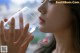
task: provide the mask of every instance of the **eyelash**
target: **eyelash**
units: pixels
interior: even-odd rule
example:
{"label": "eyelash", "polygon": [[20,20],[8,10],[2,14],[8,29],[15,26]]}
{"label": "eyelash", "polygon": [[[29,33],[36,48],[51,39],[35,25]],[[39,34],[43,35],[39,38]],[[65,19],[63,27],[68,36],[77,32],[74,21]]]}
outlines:
{"label": "eyelash", "polygon": [[50,2],[48,3],[55,4],[55,1],[49,0],[47,1]]}
{"label": "eyelash", "polygon": [[[55,4],[55,1],[49,0],[48,1],[49,3],[54,4]],[[40,3],[44,3],[46,1],[44,0]]]}

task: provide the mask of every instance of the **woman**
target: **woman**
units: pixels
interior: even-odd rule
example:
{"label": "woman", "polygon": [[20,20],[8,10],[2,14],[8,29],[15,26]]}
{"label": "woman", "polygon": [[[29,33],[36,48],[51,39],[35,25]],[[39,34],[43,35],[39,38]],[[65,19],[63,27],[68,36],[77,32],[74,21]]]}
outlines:
{"label": "woman", "polygon": [[[56,4],[55,1],[51,0],[43,0],[42,4],[39,8],[39,11],[41,14],[40,18],[39,16],[40,21],[40,25],[39,27],[41,32],[47,33],[51,33],[55,35],[53,35],[55,38],[56,39],[51,41],[53,42],[47,47],[43,46],[35,51],[34,53],[80,53],[80,10],[79,12],[80,8],[80,4]],[[10,30],[10,33],[8,37],[8,40],[5,42],[9,43],[7,44],[9,48],[9,53],[25,53],[27,47],[29,43],[33,38],[31,34],[28,33],[26,34],[25,31],[28,30],[29,24],[27,24],[25,28],[21,30],[22,32],[22,36],[21,34],[20,38],[18,38],[16,42],[14,42],[12,37],[10,36],[15,36],[14,31],[14,19],[12,19]],[[24,34],[25,36],[25,34],[30,38],[24,38],[27,40],[24,40],[24,42],[21,41],[23,36]],[[4,31],[3,28],[3,22],[1,22],[1,27],[2,31],[1,29],[2,32]],[[19,46],[16,47],[16,46],[19,42]],[[0,34],[4,35],[4,33],[2,33]],[[80,1],[78,0],[73,0],[76,1]],[[5,35],[4,38],[5,40]]]}

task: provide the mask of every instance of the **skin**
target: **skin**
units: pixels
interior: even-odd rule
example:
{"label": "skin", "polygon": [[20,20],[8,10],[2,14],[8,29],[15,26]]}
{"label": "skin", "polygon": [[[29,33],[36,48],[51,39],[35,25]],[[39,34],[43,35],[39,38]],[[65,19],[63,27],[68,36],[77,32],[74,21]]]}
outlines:
{"label": "skin", "polygon": [[40,6],[38,10],[40,11],[41,15],[41,16],[45,21],[45,23],[40,25],[40,31],[49,33],[53,33],[56,40],[56,49],[52,51],[54,52],[52,53],[77,53],[75,48],[73,44],[73,41],[71,35],[72,35],[72,31],[73,25],[72,26],[73,22],[73,17],[70,11],[69,7],[68,7],[63,4],[54,4],[53,2],[53,5],[50,1],[49,3],[49,0],[43,0],[43,2],[41,6]]}
{"label": "skin", "polygon": [[[43,0],[43,2],[41,6],[38,8],[40,9],[38,9],[41,14],[41,16],[45,21],[45,23],[41,24],[40,24],[39,28],[41,32],[53,33],[56,40],[56,49],[52,51],[54,52],[51,53],[76,53],[76,50],[73,44],[72,37],[71,38],[72,32],[72,28],[73,18],[69,8],[66,6],[62,4],[53,4],[48,1],[50,0]],[[23,40],[22,37],[25,33],[26,35],[25,30],[28,30],[29,25],[28,23],[24,29],[21,28],[21,36],[17,39],[16,43],[12,37],[12,35],[15,39],[16,35],[14,35],[14,22],[15,22],[13,18],[12,21],[10,25],[10,27],[11,25],[10,30],[7,41],[4,40],[6,39],[4,33],[5,35],[3,28],[4,30],[3,26],[3,22],[1,22],[1,26],[0,27],[2,30],[2,32],[0,36],[1,36],[1,37],[4,41],[1,42],[4,43],[6,42],[7,46],[8,44],[9,49],[9,53],[13,53],[11,52],[16,53],[21,53],[19,52],[24,53],[25,53],[27,47],[30,41],[33,39],[30,33],[27,33],[27,36],[29,36],[23,39],[27,39],[23,42],[19,41],[22,40]],[[18,45],[19,44],[19,46],[15,46]]]}
{"label": "skin", "polygon": [[[32,34],[28,32],[29,24],[26,25],[25,28],[24,28],[21,26],[23,22],[21,22],[23,19],[20,18],[20,29],[18,30],[18,33],[20,33],[20,34],[17,34],[17,31],[14,29],[14,26],[15,26],[15,21],[14,18],[12,18],[11,23],[9,23],[10,24],[10,29],[8,30],[7,31],[4,29],[4,27],[3,27],[3,22],[2,21],[0,22],[0,29],[2,30],[0,32],[1,43],[2,45],[7,45],[8,46],[8,53],[25,53],[30,41],[33,39],[33,37]],[[6,33],[8,31],[8,33]],[[6,34],[7,34],[7,35]],[[17,34],[17,35],[16,34]],[[18,37],[17,37],[18,36]]]}

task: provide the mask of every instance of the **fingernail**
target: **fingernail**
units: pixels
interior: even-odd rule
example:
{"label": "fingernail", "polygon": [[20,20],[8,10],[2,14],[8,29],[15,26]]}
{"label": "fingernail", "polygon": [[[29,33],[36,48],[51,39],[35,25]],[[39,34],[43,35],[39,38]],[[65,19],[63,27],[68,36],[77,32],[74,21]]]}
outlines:
{"label": "fingernail", "polygon": [[14,17],[12,17],[12,20],[14,20]]}

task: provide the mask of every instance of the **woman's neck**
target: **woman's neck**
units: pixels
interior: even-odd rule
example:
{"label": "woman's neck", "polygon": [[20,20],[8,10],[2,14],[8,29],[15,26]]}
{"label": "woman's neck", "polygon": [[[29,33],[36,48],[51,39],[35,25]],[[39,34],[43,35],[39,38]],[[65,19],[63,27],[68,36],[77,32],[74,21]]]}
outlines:
{"label": "woman's neck", "polygon": [[54,34],[56,41],[56,50],[55,48],[56,53],[72,53],[73,50],[74,52],[74,48],[72,38],[71,39],[72,34],[72,30],[73,29],[69,28],[62,31],[58,31],[60,32],[54,33]]}

